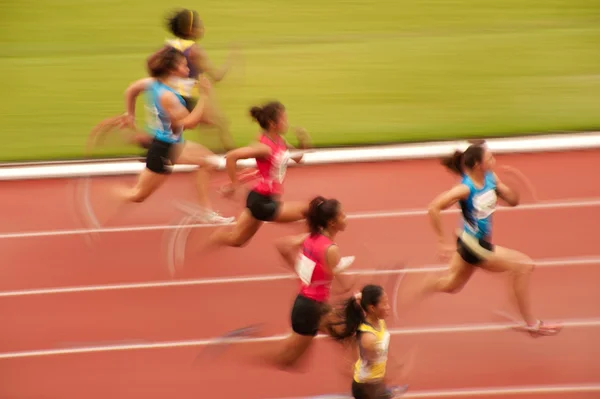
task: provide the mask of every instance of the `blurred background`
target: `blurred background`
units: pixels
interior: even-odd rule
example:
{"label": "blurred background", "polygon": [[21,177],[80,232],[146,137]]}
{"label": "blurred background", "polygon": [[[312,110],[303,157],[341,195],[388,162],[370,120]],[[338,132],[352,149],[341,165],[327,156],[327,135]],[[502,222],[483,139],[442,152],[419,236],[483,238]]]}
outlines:
{"label": "blurred background", "polygon": [[[597,95],[600,90],[600,3],[596,0],[307,0],[300,2],[285,0],[209,0],[176,4],[154,0],[17,0],[0,2],[0,63],[3,94],[1,101],[0,159],[4,161],[81,158],[89,130],[102,119],[124,112],[123,91],[131,81],[145,76],[145,58],[162,46],[169,34],[163,22],[173,7],[196,8],[205,24],[205,38],[200,42],[213,62],[220,66],[234,45],[241,52],[229,75],[215,86],[219,101],[230,122],[236,145],[244,145],[256,135],[258,127],[248,117],[249,106],[274,98],[288,106],[290,123],[307,127],[317,145],[324,146],[488,136],[596,129],[600,124]],[[220,151],[220,143],[212,129],[188,131],[187,137]],[[100,151],[97,156],[138,155],[138,149],[113,143]],[[138,112],[140,127],[143,123],[143,112]]]}

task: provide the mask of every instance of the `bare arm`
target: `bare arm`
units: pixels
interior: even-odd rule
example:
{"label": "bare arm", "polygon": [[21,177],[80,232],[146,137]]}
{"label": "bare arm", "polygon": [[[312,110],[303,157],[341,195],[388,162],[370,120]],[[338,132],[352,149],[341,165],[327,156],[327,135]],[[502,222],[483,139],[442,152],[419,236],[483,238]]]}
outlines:
{"label": "bare arm", "polygon": [[[312,148],[312,143],[310,137],[308,133],[303,127],[298,127],[294,129],[300,145],[300,149],[304,150]],[[301,162],[303,158],[304,152],[301,152],[290,158],[297,163]],[[295,149],[297,148],[286,140],[286,144],[288,149]]]}
{"label": "bare arm", "polygon": [[125,102],[126,114],[131,118],[135,119],[136,100],[139,95],[148,88],[150,84],[154,82],[154,78],[145,78],[137,80],[128,86],[125,92]]}
{"label": "bare arm", "polygon": [[378,356],[377,349],[376,351],[377,339],[374,334],[367,332],[363,332],[360,337],[360,344],[362,351],[363,357],[367,362],[368,365],[370,365],[377,360]]}
{"label": "bare arm", "polygon": [[288,237],[278,240],[275,244],[277,249],[280,254],[284,259],[288,266],[294,269],[296,265],[298,254],[303,243],[308,236],[307,232],[302,234]]}
{"label": "bare arm", "polygon": [[236,172],[236,167],[237,161],[241,159],[258,158],[263,158],[268,156],[272,153],[270,149],[267,145],[260,143],[255,143],[255,144],[245,147],[238,148],[231,151],[226,154],[226,170],[231,182],[233,186],[237,186],[239,183]]}
{"label": "bare arm", "polygon": [[194,46],[190,52],[190,59],[194,64],[199,66],[213,81],[218,82],[222,80],[225,76],[231,67],[232,61],[232,54],[230,56],[221,68],[217,68],[210,60],[205,50],[198,46]]}
{"label": "bare arm", "polygon": [[200,78],[198,82],[198,86],[203,89],[199,95],[197,103],[191,113],[180,102],[174,93],[166,92],[161,96],[160,101],[161,105],[168,115],[172,125],[173,129],[190,129],[195,127],[201,122],[206,103],[206,98],[211,89],[209,81],[205,78]]}
{"label": "bare arm", "polygon": [[469,189],[465,184],[460,184],[441,194],[433,200],[429,206],[428,211],[432,225],[440,243],[445,242],[445,238],[440,217],[441,211],[447,209],[459,201],[459,200],[467,198],[469,194]]}
{"label": "bare arm", "polygon": [[510,188],[501,181],[496,174],[494,174],[496,181],[496,191],[499,197],[505,201],[509,206],[513,207],[518,205],[520,201],[520,196],[518,192]]}

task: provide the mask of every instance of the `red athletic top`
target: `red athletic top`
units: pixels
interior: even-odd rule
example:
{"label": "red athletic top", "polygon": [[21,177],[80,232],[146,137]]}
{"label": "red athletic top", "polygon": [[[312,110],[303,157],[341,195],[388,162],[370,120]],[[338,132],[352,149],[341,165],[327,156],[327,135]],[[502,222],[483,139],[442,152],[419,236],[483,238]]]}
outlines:
{"label": "red athletic top", "polygon": [[296,264],[296,272],[300,278],[300,294],[315,301],[324,302],[329,299],[333,275],[327,271],[326,262],[326,252],[327,248],[334,244],[329,238],[321,234],[311,235],[304,240],[302,251]]}
{"label": "red athletic top", "polygon": [[254,186],[253,191],[263,195],[281,195],[283,192],[283,181],[285,177],[288,163],[290,156],[286,143],[281,137],[277,137],[276,143],[263,133],[258,141],[270,147],[271,151],[271,155],[266,158],[257,158],[256,160],[259,177],[259,182]]}

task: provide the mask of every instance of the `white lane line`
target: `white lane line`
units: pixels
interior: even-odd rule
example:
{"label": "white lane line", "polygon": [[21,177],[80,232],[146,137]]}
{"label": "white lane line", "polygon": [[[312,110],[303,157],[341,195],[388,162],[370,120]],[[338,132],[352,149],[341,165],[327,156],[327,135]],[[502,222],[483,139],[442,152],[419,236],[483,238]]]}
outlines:
{"label": "white lane line", "polygon": [[[11,297],[93,292],[125,290],[162,288],[194,286],[262,282],[297,279],[297,275],[292,273],[282,274],[254,275],[242,276],[176,280],[113,284],[34,289],[4,291],[0,293],[0,298]],[[447,264],[433,264],[422,267],[391,269],[367,269],[346,271],[345,275],[370,276],[376,276],[400,274],[416,274],[443,271],[447,269]],[[587,257],[543,259],[534,260],[536,268],[595,265],[600,263],[600,256]]]}
{"label": "white lane line", "polygon": [[[9,359],[67,355],[122,351],[181,348],[190,347],[201,347],[221,345],[225,342],[232,344],[257,343],[280,341],[286,338],[287,334],[278,335],[256,338],[238,338],[224,339],[220,337],[209,339],[154,342],[147,342],[128,344],[122,344],[87,346],[72,348],[51,349],[0,353],[0,359]],[[389,329],[391,335],[412,335],[435,334],[464,333],[511,331],[515,327],[515,323],[491,323],[487,324],[468,324],[441,326]],[[595,328],[600,327],[600,318],[590,318],[588,319],[571,319],[562,321],[564,328]],[[328,338],[327,336],[319,334],[316,339]]]}
{"label": "white lane line", "polygon": [[[442,398],[492,396],[501,396],[533,394],[572,394],[577,393],[600,392],[600,383],[586,383],[584,384],[546,385],[512,386],[491,387],[483,388],[473,388],[441,390],[418,390],[410,392],[410,386],[409,391],[401,396],[401,398]],[[307,396],[277,398],[280,399],[352,399],[351,395],[338,393],[340,394],[330,394]]]}
{"label": "white lane line", "polygon": [[[21,232],[0,234],[0,239],[8,239],[46,237],[51,237],[77,235],[96,233],[122,233],[148,231],[157,231],[178,229],[179,225],[147,225],[145,226],[134,226],[93,229],[71,229],[44,231]],[[531,204],[525,204],[515,207],[508,207],[502,206],[497,209],[497,212],[516,212],[540,210],[554,210],[575,208],[592,207],[600,206],[600,198],[587,198],[587,199],[552,201],[543,202]],[[348,219],[358,220],[363,219],[392,218],[423,216],[428,214],[427,209],[379,211],[360,213],[352,213],[347,215]],[[234,224],[222,224],[218,225],[210,224],[193,224],[188,226],[190,228],[211,228]],[[447,214],[458,214],[460,209],[452,209],[443,212]]]}

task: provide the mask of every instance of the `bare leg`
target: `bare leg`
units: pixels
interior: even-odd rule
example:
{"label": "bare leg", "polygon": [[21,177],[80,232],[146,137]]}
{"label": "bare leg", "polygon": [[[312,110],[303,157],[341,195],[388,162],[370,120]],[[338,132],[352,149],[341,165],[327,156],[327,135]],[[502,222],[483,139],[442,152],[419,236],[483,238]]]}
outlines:
{"label": "bare leg", "polygon": [[275,222],[280,223],[289,223],[299,221],[305,218],[308,211],[309,205],[307,202],[289,202],[281,203],[280,208],[274,220]]}
{"label": "bare leg", "polygon": [[507,271],[511,274],[514,297],[516,301],[517,307],[524,321],[529,325],[534,325],[537,321],[533,314],[529,297],[529,286],[530,276],[534,266],[533,261],[525,255],[517,251],[497,246],[492,257],[482,264],[482,267],[493,272],[502,272]]}
{"label": "bare leg", "polygon": [[177,164],[189,164],[198,166],[198,170],[195,175],[196,179],[196,185],[198,202],[200,206],[201,210],[200,218],[205,222],[222,224],[234,222],[234,218],[230,217],[223,217],[213,210],[209,199],[208,190],[210,174],[215,168],[216,164],[209,158],[215,155],[202,145],[188,141],[176,148],[175,158]]}
{"label": "bare leg", "polygon": [[210,236],[208,245],[206,249],[219,246],[241,247],[247,244],[252,237],[253,237],[264,222],[258,220],[253,217],[248,209],[244,209],[238,218],[235,226],[231,229],[225,227],[218,229]]}
{"label": "bare leg", "polygon": [[144,169],[140,174],[137,182],[134,187],[129,187],[122,185],[115,186],[111,191],[112,196],[116,202],[115,208],[112,213],[107,219],[107,222],[119,214],[123,207],[124,206],[129,203],[140,203],[144,201],[164,183],[168,175],[153,172],[148,169]]}
{"label": "bare leg", "polygon": [[215,166],[206,161],[207,157],[214,155],[211,151],[199,144],[187,141],[178,149],[178,153],[175,157],[177,164],[181,164],[198,165],[198,170],[196,173],[196,185],[199,205],[205,209],[212,209],[208,194],[208,186],[210,174],[214,167]]}
{"label": "bare leg", "polygon": [[230,133],[229,122],[219,106],[215,98],[212,97],[206,107],[200,123],[216,128],[220,139],[223,146],[226,151],[229,151],[235,148],[235,144]]}
{"label": "bare leg", "polygon": [[450,262],[449,270],[443,277],[437,277],[434,275],[427,276],[424,284],[422,290],[418,292],[416,300],[421,300],[430,295],[437,292],[454,293],[459,293],[471,277],[475,269],[473,266],[465,262],[459,254],[455,252]]}

